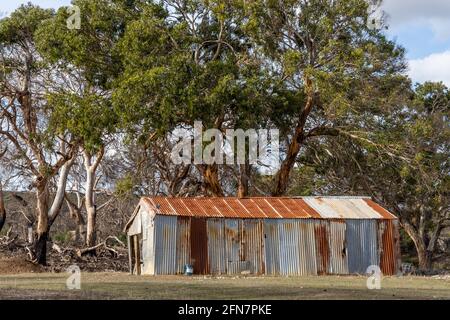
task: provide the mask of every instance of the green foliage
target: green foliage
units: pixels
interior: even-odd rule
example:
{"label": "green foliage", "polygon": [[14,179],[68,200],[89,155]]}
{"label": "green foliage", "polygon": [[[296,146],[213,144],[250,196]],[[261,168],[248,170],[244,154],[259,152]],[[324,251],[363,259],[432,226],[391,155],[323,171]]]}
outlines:
{"label": "green foliage", "polygon": [[60,244],[66,244],[70,243],[71,239],[71,235],[69,231],[64,231],[66,232],[59,232],[57,233],[52,237],[54,241]]}

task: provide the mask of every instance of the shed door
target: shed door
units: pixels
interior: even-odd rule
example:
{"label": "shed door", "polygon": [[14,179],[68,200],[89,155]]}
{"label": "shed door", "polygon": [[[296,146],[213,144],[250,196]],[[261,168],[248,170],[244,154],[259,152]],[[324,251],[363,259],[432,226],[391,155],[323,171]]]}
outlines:
{"label": "shed door", "polygon": [[191,223],[191,236],[190,240],[191,244],[191,260],[194,267],[194,274],[209,274],[208,261],[208,247],[207,232],[206,230],[207,224],[205,219],[196,218],[192,218]]}

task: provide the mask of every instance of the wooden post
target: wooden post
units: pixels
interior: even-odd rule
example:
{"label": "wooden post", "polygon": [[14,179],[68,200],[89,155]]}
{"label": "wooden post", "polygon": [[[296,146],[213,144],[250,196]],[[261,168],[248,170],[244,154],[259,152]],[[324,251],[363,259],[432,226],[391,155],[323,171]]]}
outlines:
{"label": "wooden post", "polygon": [[134,244],[135,256],[136,270],[136,274],[139,275],[141,274],[141,263],[140,250],[139,239],[139,235],[135,235],[134,238]]}
{"label": "wooden post", "polygon": [[132,276],[133,272],[133,261],[132,257],[133,253],[132,246],[131,236],[127,236],[128,255],[129,261],[129,272]]}

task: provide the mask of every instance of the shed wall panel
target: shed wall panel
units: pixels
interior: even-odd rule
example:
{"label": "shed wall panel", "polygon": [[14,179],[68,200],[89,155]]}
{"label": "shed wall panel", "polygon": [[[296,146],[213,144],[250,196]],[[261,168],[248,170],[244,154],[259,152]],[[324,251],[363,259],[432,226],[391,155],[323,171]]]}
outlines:
{"label": "shed wall panel", "polygon": [[359,220],[356,219],[352,220],[346,220],[346,234],[348,253],[348,262],[349,272],[352,273],[365,274],[368,267],[372,265],[379,265],[378,245],[377,236],[377,222],[374,220]]}
{"label": "shed wall panel", "polygon": [[207,223],[208,243],[208,249],[209,269],[211,274],[226,274],[226,261],[225,238],[225,226],[224,219],[208,219]]}
{"label": "shed wall panel", "polygon": [[190,217],[177,217],[177,242],[176,249],[177,253],[176,260],[176,270],[178,274],[184,273],[184,266],[187,264],[191,264],[190,236]]}
{"label": "shed wall panel", "polygon": [[280,257],[279,250],[280,252],[279,229],[279,219],[264,219],[264,240],[265,262],[265,273],[269,275],[276,275],[280,274]]}
{"label": "shed wall panel", "polygon": [[157,215],[154,220],[155,244],[155,274],[167,275],[176,273],[176,254],[177,232],[177,216],[169,216]]}

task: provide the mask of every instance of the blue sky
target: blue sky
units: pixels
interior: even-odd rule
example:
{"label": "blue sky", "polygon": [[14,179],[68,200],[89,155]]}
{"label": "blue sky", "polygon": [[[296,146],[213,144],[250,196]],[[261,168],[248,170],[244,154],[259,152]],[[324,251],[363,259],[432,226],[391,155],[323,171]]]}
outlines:
{"label": "blue sky", "polygon": [[[439,81],[443,81],[450,87],[450,0],[385,0],[382,9],[386,14],[389,29],[386,31],[389,37],[407,49],[407,58],[409,62],[409,73],[414,81],[421,82],[428,80]],[[11,12],[21,4],[29,1],[27,0],[0,0],[0,16],[3,16]],[[70,4],[70,0],[31,0],[32,3],[48,8],[52,7],[56,8],[60,6]]]}

